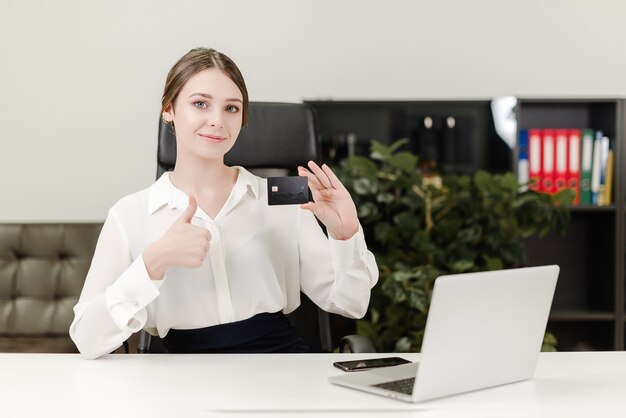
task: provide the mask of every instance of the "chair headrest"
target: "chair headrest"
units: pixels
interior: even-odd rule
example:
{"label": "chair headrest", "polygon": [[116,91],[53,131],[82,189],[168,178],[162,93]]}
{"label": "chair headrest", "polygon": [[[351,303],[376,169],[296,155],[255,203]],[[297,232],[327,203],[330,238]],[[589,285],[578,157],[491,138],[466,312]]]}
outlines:
{"label": "chair headrest", "polygon": [[[234,146],[225,156],[225,164],[230,165],[238,165],[248,168],[276,168],[293,169],[300,165],[305,165],[310,159],[319,162],[320,154],[320,146],[313,109],[308,104],[294,103],[251,102],[249,106],[248,122],[242,129]],[[176,159],[176,139],[171,125],[166,125],[159,117],[159,132],[157,157],[158,161],[158,175],[164,171],[173,169]]]}

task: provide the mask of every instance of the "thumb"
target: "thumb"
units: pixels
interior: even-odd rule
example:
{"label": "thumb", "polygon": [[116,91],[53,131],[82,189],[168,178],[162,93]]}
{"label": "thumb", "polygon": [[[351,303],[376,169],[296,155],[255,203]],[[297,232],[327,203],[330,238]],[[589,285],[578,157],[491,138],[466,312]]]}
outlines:
{"label": "thumb", "polygon": [[182,223],[191,223],[191,221],[196,211],[197,207],[197,203],[194,197],[193,196],[189,196],[189,202],[188,206],[179,219]]}
{"label": "thumb", "polygon": [[314,202],[309,202],[307,203],[299,205],[301,209],[307,210],[313,213],[319,220],[323,222],[322,220],[324,215],[324,211],[320,209],[320,207]]}

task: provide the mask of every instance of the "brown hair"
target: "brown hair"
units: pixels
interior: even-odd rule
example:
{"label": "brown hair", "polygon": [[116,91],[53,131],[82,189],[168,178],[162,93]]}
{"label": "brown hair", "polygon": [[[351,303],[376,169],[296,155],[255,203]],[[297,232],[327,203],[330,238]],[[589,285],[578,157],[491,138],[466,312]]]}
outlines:
{"label": "brown hair", "polygon": [[248,113],[248,94],[244,79],[240,71],[236,65],[228,56],[213,49],[201,48],[196,48],[191,50],[179,59],[169,72],[166,81],[164,91],[162,98],[162,106],[161,113],[167,110],[173,104],[186,82],[193,76],[203,70],[213,68],[218,68],[234,82],[241,92],[243,97],[242,122],[242,126],[246,124]]}

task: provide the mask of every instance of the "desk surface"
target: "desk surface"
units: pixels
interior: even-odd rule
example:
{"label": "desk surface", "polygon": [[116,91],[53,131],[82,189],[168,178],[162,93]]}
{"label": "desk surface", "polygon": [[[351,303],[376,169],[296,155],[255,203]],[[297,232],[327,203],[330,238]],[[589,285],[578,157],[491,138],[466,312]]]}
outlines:
{"label": "desk surface", "polygon": [[[84,360],[79,355],[51,354],[0,354],[0,416],[5,417],[169,417],[290,417],[294,416],[353,417],[494,417],[626,417],[626,352],[594,352],[590,353],[542,353],[534,380],[528,381],[417,404],[405,403],[329,384],[326,378],[342,372],[332,366],[333,361],[386,355],[322,354],[239,355],[113,355],[97,360]],[[402,355],[411,360],[419,360],[419,354]]]}

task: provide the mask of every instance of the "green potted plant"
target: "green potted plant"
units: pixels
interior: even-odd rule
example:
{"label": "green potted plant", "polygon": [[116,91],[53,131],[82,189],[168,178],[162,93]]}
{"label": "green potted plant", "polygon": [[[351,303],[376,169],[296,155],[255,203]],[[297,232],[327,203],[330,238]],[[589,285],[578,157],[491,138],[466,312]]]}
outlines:
{"label": "green potted plant", "polygon": [[[337,170],[338,175],[355,200],[368,244],[376,256],[380,271],[379,283],[373,290],[369,311],[366,318],[357,322],[357,332],[370,338],[380,352],[403,352],[420,350],[434,279],[442,274],[481,271],[525,266],[528,262],[522,239],[531,236],[543,236],[553,229],[563,234],[569,222],[568,204],[573,201],[573,191],[566,190],[554,195],[522,190],[514,173],[495,174],[479,171],[472,175],[449,175],[442,178],[442,187],[424,186],[422,175],[417,168],[418,157],[400,148],[408,141],[401,139],[388,147],[373,140],[370,157],[354,156],[347,159]],[[544,350],[553,350],[557,341],[548,333],[544,342]]]}

